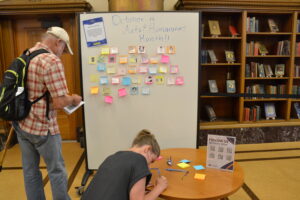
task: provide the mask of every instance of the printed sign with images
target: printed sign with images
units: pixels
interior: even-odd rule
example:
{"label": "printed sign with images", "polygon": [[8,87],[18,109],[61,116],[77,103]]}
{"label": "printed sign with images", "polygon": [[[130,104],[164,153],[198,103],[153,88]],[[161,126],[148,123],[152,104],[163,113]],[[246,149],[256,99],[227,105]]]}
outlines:
{"label": "printed sign with images", "polygon": [[236,138],[231,136],[210,135],[208,135],[207,146],[207,147],[206,168],[214,168],[223,170],[232,171],[234,170],[234,162],[235,148]]}

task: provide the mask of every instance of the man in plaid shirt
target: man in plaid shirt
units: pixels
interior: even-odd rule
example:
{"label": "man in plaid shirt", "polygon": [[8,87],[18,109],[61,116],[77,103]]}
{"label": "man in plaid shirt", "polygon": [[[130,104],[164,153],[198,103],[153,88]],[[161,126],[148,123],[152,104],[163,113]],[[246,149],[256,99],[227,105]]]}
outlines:
{"label": "man in plaid shirt", "polygon": [[57,120],[57,110],[72,104],[76,105],[80,103],[82,99],[78,94],[69,95],[64,72],[64,68],[60,58],[64,51],[73,54],[70,44],[68,33],[63,28],[57,27],[50,27],[42,37],[41,42],[36,43],[36,45],[30,49],[30,52],[40,49],[46,49],[49,53],[40,54],[32,59],[29,65],[27,77],[27,84],[29,95],[29,99],[32,101],[43,95],[47,90],[50,94],[49,112],[47,117],[47,102],[45,97],[32,106],[29,114],[24,120],[12,123],[16,132],[22,153],[22,159],[24,179],[27,198],[29,200],[45,200],[42,176],[39,168],[40,156],[42,156],[47,166],[47,170],[51,185],[53,200],[70,200],[67,190],[67,176],[61,151],[61,138]]}

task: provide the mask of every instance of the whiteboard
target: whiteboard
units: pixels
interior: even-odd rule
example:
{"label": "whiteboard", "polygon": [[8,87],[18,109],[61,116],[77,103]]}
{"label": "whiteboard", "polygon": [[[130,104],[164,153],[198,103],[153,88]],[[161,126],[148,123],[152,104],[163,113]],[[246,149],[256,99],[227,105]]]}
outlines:
{"label": "whiteboard", "polygon": [[[190,147],[195,149],[197,137],[198,86],[199,46],[199,12],[115,12],[111,13],[83,13],[79,15],[80,31],[80,45],[82,89],[84,102],[84,122],[86,138],[87,166],[91,170],[97,169],[104,159],[117,151],[128,149],[137,133],[142,129],[148,129],[155,135],[161,148]],[[129,54],[129,46],[144,46],[147,56],[153,61],[158,60],[158,75],[153,75],[154,83],[148,86],[145,82],[145,77],[149,75],[139,73],[131,74],[127,71],[125,76],[135,79],[138,77],[141,81],[137,86],[139,90],[139,95],[130,95],[130,88],[134,85],[125,86],[121,84],[117,85],[111,85],[111,78],[118,74],[110,74],[106,71],[99,72],[96,64],[90,61],[96,57],[97,61],[103,49],[114,47],[118,49],[116,63],[111,64],[106,60],[100,62],[106,63],[106,67],[112,67],[116,69],[126,66],[128,69],[135,65],[129,64],[120,64],[118,59],[121,55],[134,56],[140,61],[141,54]],[[88,47],[83,22],[99,17],[103,22],[107,44]],[[104,102],[105,96],[102,92],[103,87],[110,88],[110,96],[114,99],[112,104]],[[183,77],[184,81],[183,85],[177,85],[167,84],[167,77],[171,77],[170,82],[178,77]],[[165,51],[171,46],[175,47],[175,54],[166,53],[160,55],[158,49],[161,45]],[[178,65],[179,72],[175,74],[170,73],[169,65]],[[99,85],[101,76],[107,76],[109,81],[108,85]],[[118,89],[126,88],[127,96],[119,97]],[[164,83],[155,82],[155,76],[164,76]],[[143,95],[141,90],[144,86],[150,89],[150,94]],[[163,55],[168,57],[170,62],[164,64],[160,63]],[[99,94],[91,94],[91,87],[99,87]],[[138,60],[137,67],[142,64]],[[162,69],[168,69],[166,74]],[[103,55],[104,58],[109,55]]]}

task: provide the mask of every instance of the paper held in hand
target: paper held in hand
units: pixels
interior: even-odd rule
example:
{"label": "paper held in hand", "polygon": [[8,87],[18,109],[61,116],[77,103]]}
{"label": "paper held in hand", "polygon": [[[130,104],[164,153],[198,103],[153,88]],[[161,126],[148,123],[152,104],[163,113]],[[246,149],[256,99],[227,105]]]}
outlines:
{"label": "paper held in hand", "polygon": [[86,102],[82,101],[77,105],[75,105],[77,106],[71,105],[64,107],[63,111],[64,110],[67,114],[71,114],[75,111]]}

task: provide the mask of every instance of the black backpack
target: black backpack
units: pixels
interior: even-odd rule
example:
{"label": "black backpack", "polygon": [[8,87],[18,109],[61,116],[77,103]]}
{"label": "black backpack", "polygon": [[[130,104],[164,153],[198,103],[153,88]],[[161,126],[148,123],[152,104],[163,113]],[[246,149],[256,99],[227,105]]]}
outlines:
{"label": "black backpack", "polygon": [[25,119],[29,113],[32,105],[37,102],[42,98],[46,97],[47,103],[47,108],[46,115],[48,118],[49,108],[49,91],[45,92],[43,95],[32,102],[28,100],[28,93],[26,85],[28,66],[31,59],[40,54],[45,53],[50,53],[44,49],[40,49],[30,53],[28,49],[23,52],[23,54],[14,60],[4,74],[3,82],[0,86],[0,118],[11,121],[19,121]]}

